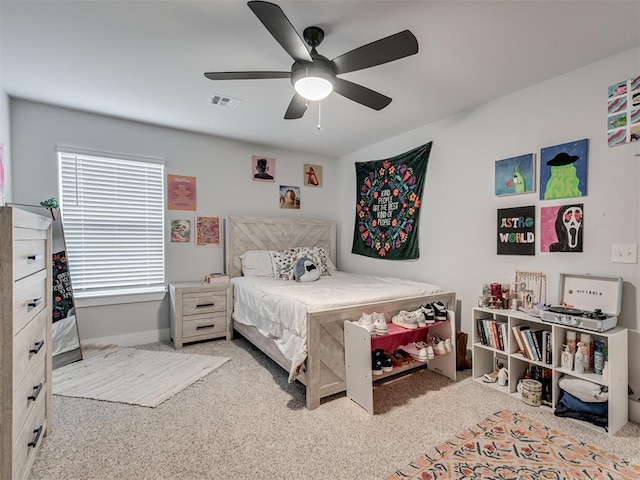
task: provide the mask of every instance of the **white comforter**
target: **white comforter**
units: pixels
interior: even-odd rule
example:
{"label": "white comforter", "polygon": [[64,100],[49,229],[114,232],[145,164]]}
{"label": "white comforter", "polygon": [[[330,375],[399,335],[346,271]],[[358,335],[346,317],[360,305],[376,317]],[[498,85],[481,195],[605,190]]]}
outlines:
{"label": "white comforter", "polygon": [[321,277],[318,281],[306,283],[280,280],[268,277],[237,277],[230,279],[234,286],[234,306],[233,317],[236,322],[257,327],[262,334],[273,339],[280,350],[291,363],[289,382],[294,381],[307,355],[307,313],[358,304],[439,293],[443,290],[436,285],[395,278],[356,274],[333,271],[331,275]]}

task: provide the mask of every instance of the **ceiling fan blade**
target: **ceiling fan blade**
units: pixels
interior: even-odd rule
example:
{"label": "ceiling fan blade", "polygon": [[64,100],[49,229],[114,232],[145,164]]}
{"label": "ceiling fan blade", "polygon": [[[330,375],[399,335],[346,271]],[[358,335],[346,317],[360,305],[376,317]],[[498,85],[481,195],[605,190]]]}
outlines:
{"label": "ceiling fan blade", "polygon": [[297,119],[302,118],[307,109],[307,100],[300,95],[295,93],[291,101],[285,114],[284,118],[288,120],[293,119]]}
{"label": "ceiling fan blade", "polygon": [[373,42],[353,50],[333,59],[338,74],[355,71],[367,68],[403,58],[418,53],[418,43],[416,37],[408,30],[406,30]]}
{"label": "ceiling fan blade", "polygon": [[280,7],[275,4],[263,1],[249,1],[248,5],[253,12],[276,40],[294,60],[311,62],[313,61],[305,44]]}
{"label": "ceiling fan blade", "polygon": [[334,86],[334,91],[339,94],[349,99],[375,110],[380,110],[386,107],[392,100],[391,98],[365,87],[343,79],[336,78]]}
{"label": "ceiling fan blade", "polygon": [[246,72],[208,72],[204,74],[206,78],[213,80],[231,80],[254,79],[291,78],[291,72],[265,71],[248,71]]}

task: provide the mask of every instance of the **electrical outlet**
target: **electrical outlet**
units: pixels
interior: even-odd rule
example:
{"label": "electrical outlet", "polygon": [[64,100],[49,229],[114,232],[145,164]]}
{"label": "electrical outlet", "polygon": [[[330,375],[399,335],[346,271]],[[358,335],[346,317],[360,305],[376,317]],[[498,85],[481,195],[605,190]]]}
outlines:
{"label": "electrical outlet", "polygon": [[637,263],[637,258],[638,244],[613,244],[612,247],[612,252],[611,263],[629,263],[633,264]]}

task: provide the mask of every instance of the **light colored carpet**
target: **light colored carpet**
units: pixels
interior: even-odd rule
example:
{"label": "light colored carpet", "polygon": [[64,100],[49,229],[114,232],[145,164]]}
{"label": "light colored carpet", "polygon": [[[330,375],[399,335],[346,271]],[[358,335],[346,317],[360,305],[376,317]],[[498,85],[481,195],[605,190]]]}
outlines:
{"label": "light colored carpet", "polygon": [[52,394],[137,405],[148,407],[156,407],[179,392],[227,362],[230,358],[168,352],[151,351],[120,347],[112,345],[105,346],[83,345],[83,360],[55,369],[52,375]]}
{"label": "light colored carpet", "polygon": [[[235,479],[268,480],[380,480],[427,451],[499,410],[508,409],[635,463],[640,463],[640,424],[628,424],[612,437],[566,418],[555,417],[550,411],[532,406],[470,379],[470,369],[459,373],[455,382],[437,373],[419,369],[408,375],[379,380],[374,395],[375,415],[370,415],[343,394],[327,398],[317,410],[309,411],[305,409],[304,387],[298,383],[288,384],[288,373],[240,337],[232,341],[220,340],[186,345],[180,353],[228,357],[232,360],[155,408],[53,395],[53,429],[43,440],[29,480],[208,480]],[[161,342],[135,347],[140,349],[175,352],[169,342]]]}
{"label": "light colored carpet", "polygon": [[640,465],[630,463],[599,448],[587,444],[519,414],[504,409],[485,419],[451,439],[432,448],[409,464],[389,476],[386,480],[441,480],[486,479],[557,479],[590,480],[597,479],[620,480],[640,478]]}

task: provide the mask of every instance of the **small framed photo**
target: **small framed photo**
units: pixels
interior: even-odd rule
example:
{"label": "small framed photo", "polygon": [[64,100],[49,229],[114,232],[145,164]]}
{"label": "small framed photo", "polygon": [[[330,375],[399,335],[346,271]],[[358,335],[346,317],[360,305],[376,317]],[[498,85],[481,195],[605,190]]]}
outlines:
{"label": "small framed photo", "polygon": [[323,182],[322,177],[322,166],[318,165],[304,164],[303,177],[303,183],[305,186],[318,187],[322,187]]}
{"label": "small framed photo", "polygon": [[296,186],[288,186],[280,185],[280,196],[279,200],[280,204],[280,208],[291,209],[300,209],[300,187]]}
{"label": "small framed photo", "polygon": [[171,220],[171,242],[184,243],[189,243],[191,239],[191,220]]}
{"label": "small framed photo", "polygon": [[273,158],[257,156],[252,156],[252,178],[254,181],[267,182],[274,182],[275,176],[275,159]]}

